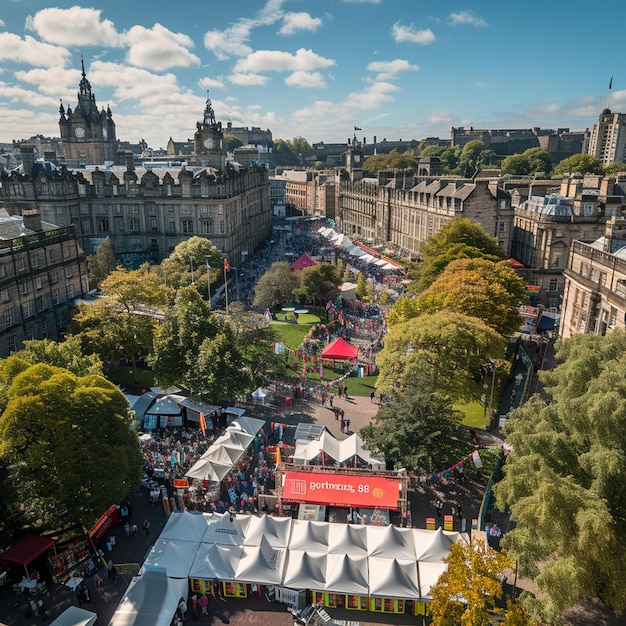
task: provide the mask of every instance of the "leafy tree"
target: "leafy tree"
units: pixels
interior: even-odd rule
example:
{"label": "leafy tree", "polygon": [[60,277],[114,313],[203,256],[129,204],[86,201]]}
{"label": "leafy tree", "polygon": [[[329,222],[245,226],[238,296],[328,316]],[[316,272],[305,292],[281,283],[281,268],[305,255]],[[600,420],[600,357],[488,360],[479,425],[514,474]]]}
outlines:
{"label": "leafy tree", "polygon": [[367,294],[367,281],[363,272],[359,272],[357,279],[356,297],[360,300],[366,299]]}
{"label": "leafy tree", "polygon": [[87,258],[88,274],[89,287],[92,289],[98,288],[100,284],[118,265],[115,256],[109,237],[106,237],[97,247],[95,252]]}
{"label": "leafy tree", "polygon": [[432,601],[430,608],[433,626],[487,626],[492,624],[492,613],[496,604],[496,600],[502,597],[503,591],[500,577],[506,568],[512,566],[511,560],[501,553],[479,543],[471,545],[458,543],[451,545],[449,555],[445,560],[449,566],[431,589]]}
{"label": "leafy tree", "polygon": [[621,580],[626,563],[626,464],[626,332],[615,330],[605,336],[579,335],[556,343],[559,367],[543,376],[547,397],[545,401],[535,398],[511,414],[506,426],[507,441],[514,447],[504,467],[504,477],[496,487],[496,497],[499,508],[509,508],[516,525],[503,540],[512,557],[518,561],[520,575],[534,578],[542,594],[542,600],[528,604],[535,618],[543,623],[558,623],[565,609],[581,600],[597,598],[620,615],[626,608],[626,590]]}
{"label": "leafy tree", "polygon": [[224,149],[228,152],[234,152],[235,149],[243,146],[243,142],[239,139],[235,137],[231,136],[225,136],[223,141],[224,145]]}
{"label": "leafy tree", "polygon": [[604,166],[604,170],[606,174],[615,174],[622,173],[626,172],[626,164],[619,162],[614,162]]}
{"label": "leafy tree", "polygon": [[163,388],[175,385],[188,386],[189,370],[194,368],[202,343],[207,339],[214,338],[219,332],[221,324],[212,313],[210,304],[202,298],[194,286],[180,288],[177,293],[174,304],[169,308],[162,324],[157,327],[154,340],[154,348],[150,360],[156,379]]}
{"label": "leafy tree", "polygon": [[275,307],[281,304],[290,302],[294,298],[294,293],[300,285],[300,272],[291,270],[289,264],[282,261],[273,263],[259,279],[255,288],[255,292],[254,305],[258,307]]}
{"label": "leafy tree", "polygon": [[403,169],[415,169],[417,166],[417,160],[413,152],[407,151],[403,153],[399,153],[396,148],[390,152],[385,154],[378,154],[366,159],[363,166],[365,170],[372,172],[386,170]]}
{"label": "leafy tree", "polygon": [[166,308],[171,292],[162,285],[157,274],[151,273],[149,265],[145,264],[136,270],[129,270],[119,267],[106,278],[101,285],[104,297],[94,303],[80,303],[69,329],[69,334],[79,337],[84,354],[98,354],[103,362],[123,358],[130,359],[135,383],[139,382],[137,360],[152,353],[154,333],[159,319]]}
{"label": "leafy tree", "polygon": [[90,374],[99,375],[103,373],[102,361],[96,354],[86,355],[82,354],[80,338],[71,336],[62,342],[53,341],[49,339],[24,341],[24,347],[19,353],[19,358],[30,365],[41,363],[64,368],[78,376]]}
{"label": "leafy tree", "polygon": [[389,467],[405,467],[409,472],[424,473],[432,473],[454,461],[461,452],[456,438],[458,425],[461,423],[462,415],[454,409],[449,399],[432,390],[427,381],[416,381],[416,385],[400,393],[396,394],[392,401],[379,410],[373,420],[359,431],[367,447],[373,454],[382,456]]}
{"label": "leafy tree", "polygon": [[456,311],[482,320],[492,328],[504,336],[509,336],[518,331],[522,321],[519,314],[519,306],[526,300],[525,283],[516,273],[508,261],[495,262],[482,258],[475,259],[461,259],[450,262],[439,276],[427,289],[417,296],[415,306],[418,312],[431,312],[441,310]]}
{"label": "leafy tree", "polygon": [[[119,501],[127,495],[130,488],[139,485],[143,463],[136,434],[132,429],[127,400],[117,388],[99,375],[78,376],[64,369],[43,364],[14,368],[17,357],[11,357],[0,364],[0,379],[6,391],[7,403],[0,417],[0,461],[8,467],[19,498],[12,506],[25,510],[27,518],[40,520],[49,528],[57,528],[69,520],[89,525],[113,502]],[[22,369],[16,376],[11,375],[17,369]]]}
{"label": "leafy tree", "polygon": [[459,174],[459,164],[461,156],[461,150],[460,146],[451,146],[443,150],[439,156],[442,164],[444,174],[448,175]]}
{"label": "leafy tree", "polygon": [[472,140],[463,146],[459,162],[459,168],[462,176],[469,177],[473,176],[477,169],[481,153],[485,150],[485,144],[479,140]]}
{"label": "leafy tree", "polygon": [[528,159],[521,154],[515,154],[507,156],[503,161],[501,168],[502,174],[521,175],[528,175],[530,172],[530,163]]}
{"label": "leafy tree", "polygon": [[[222,253],[208,238],[194,236],[178,244],[165,260],[167,286],[176,289],[180,287],[192,284],[192,264],[193,266],[193,281],[200,293],[208,295],[207,270],[207,260],[210,266],[211,284],[222,275],[223,265]],[[161,274],[160,268],[157,274]]]}
{"label": "leafy tree", "polygon": [[484,390],[478,380],[478,371],[491,358],[502,358],[506,340],[480,320],[450,311],[440,311],[435,313],[422,315],[392,327],[386,337],[384,347],[377,355],[376,362],[380,369],[377,385],[380,390],[384,392],[413,387],[418,380],[426,379],[435,390],[455,400],[479,399]]}
{"label": "leafy tree", "polygon": [[587,154],[576,154],[559,162],[552,171],[552,177],[562,176],[567,173],[577,173],[584,174],[588,173],[595,174],[600,174],[604,172],[602,162],[594,156]]}
{"label": "leafy tree", "polygon": [[340,282],[340,277],[338,274],[336,265],[329,263],[320,263],[315,266],[310,267],[300,271],[301,277],[301,284],[297,292],[308,301],[317,304],[321,302],[325,302],[333,291],[337,288]]}
{"label": "leafy tree", "polygon": [[511,155],[505,158],[502,164],[502,174],[523,175],[540,172],[549,173],[552,169],[552,160],[550,154],[546,151],[539,147],[526,149],[522,154],[517,154]]}
{"label": "leafy tree", "polygon": [[296,166],[300,164],[298,152],[294,152],[293,145],[282,139],[276,139],[274,142],[274,157],[276,165],[283,166]]}

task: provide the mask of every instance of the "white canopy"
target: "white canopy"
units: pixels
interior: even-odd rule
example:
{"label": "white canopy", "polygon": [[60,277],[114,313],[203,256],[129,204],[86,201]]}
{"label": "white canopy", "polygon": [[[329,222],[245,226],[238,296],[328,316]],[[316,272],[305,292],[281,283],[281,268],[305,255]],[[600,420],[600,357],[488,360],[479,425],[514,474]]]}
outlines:
{"label": "white canopy", "polygon": [[223,545],[243,545],[246,534],[247,528],[252,517],[245,515],[234,515],[232,521],[228,513],[223,514],[215,513],[209,516],[207,529],[203,538],[203,543],[213,543]]}
{"label": "white canopy", "polygon": [[234,580],[236,577],[236,568],[242,553],[243,547],[239,545],[221,545],[210,543],[203,543],[199,545],[197,554],[189,573],[189,578],[196,578],[211,579],[216,578],[222,580]]}
{"label": "white canopy", "polygon": [[420,587],[420,595],[424,600],[432,599],[430,592],[431,588],[436,584],[441,574],[447,570],[447,564],[442,562],[436,563],[418,562],[418,572]]}
{"label": "white canopy", "polygon": [[91,626],[95,624],[97,620],[97,614],[87,610],[74,606],[70,606],[52,622],[51,622],[49,626]]}
{"label": "white canopy", "polygon": [[417,579],[417,565],[415,560],[377,557],[369,557],[369,595],[404,599],[414,599],[418,597],[420,592]]}
{"label": "white canopy", "polygon": [[342,463],[352,461],[356,456],[366,463],[371,464],[374,469],[381,469],[385,467],[384,461],[374,458],[370,454],[364,447],[363,441],[355,432],[344,440],[337,440],[329,431],[324,430],[319,439],[311,440],[297,440],[295,446],[293,458],[295,463],[305,464],[319,456],[321,450],[337,462]]}
{"label": "white canopy", "polygon": [[236,580],[243,582],[277,585],[281,585],[286,548],[274,548],[264,536],[258,546],[244,546],[239,561],[236,572]]}
{"label": "white canopy", "polygon": [[376,259],[377,258],[368,253],[367,253],[360,257],[360,260],[365,262],[370,263],[374,262]]}
{"label": "white canopy", "polygon": [[353,244],[352,246],[347,247],[346,251],[351,255],[353,256],[360,257],[366,254],[366,253],[363,249],[358,246]]}
{"label": "white canopy", "polygon": [[251,394],[253,398],[258,400],[262,400],[270,396],[271,396],[271,391],[263,388],[264,387],[259,387]]}
{"label": "white canopy", "polygon": [[413,559],[415,562],[416,552],[413,530],[405,528],[399,528],[392,525],[386,526],[366,526],[367,530],[367,539],[368,555],[371,557],[380,556],[384,556],[392,554],[398,558]]}
{"label": "white canopy", "polygon": [[326,586],[327,552],[315,552],[311,550],[298,550],[290,549],[288,553],[288,561],[283,582],[283,586],[295,589],[324,589]]}
{"label": "white canopy", "polygon": [[336,554],[348,554],[356,556],[366,556],[368,551],[367,544],[367,527],[359,525],[357,526],[350,524],[337,524],[329,525],[329,553]]}
{"label": "white canopy", "polygon": [[144,566],[151,566],[165,569],[169,578],[188,578],[189,572],[196,557],[199,547],[199,542],[165,539],[160,537],[152,547],[144,562]]}
{"label": "white canopy", "polygon": [[133,579],[121,599],[118,607],[108,626],[169,626],[175,613],[181,597],[187,597],[189,585],[188,578],[178,579],[168,578],[164,570],[147,570],[139,577]]}
{"label": "white canopy", "polygon": [[330,592],[346,594],[367,595],[369,591],[368,580],[368,566],[366,557],[349,554],[328,554],[327,561],[326,584],[325,589]]}
{"label": "white canopy", "polygon": [[159,537],[161,539],[189,541],[200,542],[205,534],[208,526],[209,518],[203,515],[182,511],[170,516],[165,525]]}
{"label": "white canopy", "polygon": [[285,548],[288,546],[291,533],[291,527],[293,522],[292,518],[263,515],[264,516],[253,516],[249,518],[249,524],[246,529],[245,542],[246,545],[256,546],[261,545],[263,541],[267,542],[273,547]]}
{"label": "white canopy", "polygon": [[329,525],[323,522],[304,520],[294,520],[292,524],[291,535],[289,546],[289,550],[307,550],[313,552],[327,552],[329,548]]}
{"label": "white canopy", "polygon": [[438,563],[449,554],[450,546],[458,541],[459,536],[459,532],[444,531],[440,526],[435,532],[431,531],[416,529],[415,534],[417,550],[415,555],[419,561],[434,563]]}

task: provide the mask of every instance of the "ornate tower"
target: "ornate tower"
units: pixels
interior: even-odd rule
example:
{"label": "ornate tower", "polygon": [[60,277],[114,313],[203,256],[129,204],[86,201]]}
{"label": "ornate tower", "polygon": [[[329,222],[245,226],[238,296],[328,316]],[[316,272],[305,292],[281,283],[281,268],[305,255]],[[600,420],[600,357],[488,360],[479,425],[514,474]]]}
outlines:
{"label": "ornate tower", "polygon": [[216,121],[212,104],[207,91],[207,98],[202,122],[197,122],[197,129],[194,135],[194,156],[196,161],[206,163],[210,166],[220,170],[224,169],[225,163],[225,153],[223,145],[223,131],[221,122]]}
{"label": "ornate tower", "polygon": [[73,110],[68,106],[66,111],[62,102],[59,109],[60,116],[59,121],[60,134],[66,161],[69,166],[88,165],[101,165],[107,162],[118,163],[116,132],[110,108],[98,110],[91,85],[85,74],[84,61],[81,57],[82,78],[79,84],[78,103]]}
{"label": "ornate tower", "polygon": [[356,182],[362,179],[363,175],[363,147],[361,142],[357,140],[355,133],[352,140],[348,140],[348,144],[346,154],[346,168],[349,178],[352,182]]}

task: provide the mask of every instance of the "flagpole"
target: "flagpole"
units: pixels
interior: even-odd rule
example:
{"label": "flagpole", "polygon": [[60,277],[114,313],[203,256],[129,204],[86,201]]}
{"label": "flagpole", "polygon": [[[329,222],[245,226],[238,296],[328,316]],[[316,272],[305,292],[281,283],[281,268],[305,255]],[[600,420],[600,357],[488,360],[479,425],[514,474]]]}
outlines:
{"label": "flagpole", "polygon": [[211,308],[211,292],[210,277],[210,273],[211,267],[209,263],[208,259],[206,259],[207,275],[208,300],[210,308]]}
{"label": "flagpole", "polygon": [[226,313],[228,314],[229,303],[228,302],[228,290],[227,269],[227,262],[225,259],[224,264],[224,271],[225,291],[225,295]]}

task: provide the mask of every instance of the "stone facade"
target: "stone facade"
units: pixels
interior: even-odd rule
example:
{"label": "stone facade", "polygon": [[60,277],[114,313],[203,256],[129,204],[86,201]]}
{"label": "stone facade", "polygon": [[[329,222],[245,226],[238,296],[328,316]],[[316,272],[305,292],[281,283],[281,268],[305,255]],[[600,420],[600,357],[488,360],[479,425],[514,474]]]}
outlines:
{"label": "stone facade", "polygon": [[[626,242],[624,238],[626,223],[623,218],[614,218],[607,223],[607,231],[604,237],[592,243],[574,241],[570,250],[567,267],[564,273],[565,285],[559,332],[560,337],[567,338],[580,333],[603,335],[615,328],[625,329],[626,325]],[[615,245],[614,237],[618,231],[619,244]]]}
{"label": "stone facade", "polygon": [[593,125],[589,142],[588,154],[596,157],[605,165],[615,162],[626,163],[626,114],[618,113],[612,113],[610,109],[604,109],[600,115],[597,123]]}
{"label": "stone facade", "polygon": [[70,318],[70,307],[76,298],[83,296],[87,290],[87,274],[84,254],[75,237],[75,227],[71,225],[59,228],[51,224],[42,222],[37,211],[26,211],[23,216],[0,216],[0,358],[5,358],[22,347],[22,342],[27,339],[58,339],[60,330]]}

